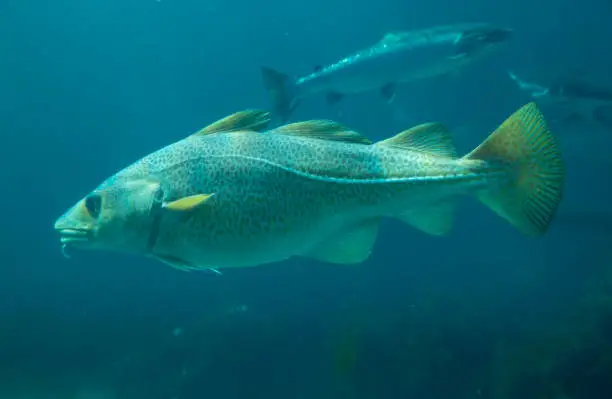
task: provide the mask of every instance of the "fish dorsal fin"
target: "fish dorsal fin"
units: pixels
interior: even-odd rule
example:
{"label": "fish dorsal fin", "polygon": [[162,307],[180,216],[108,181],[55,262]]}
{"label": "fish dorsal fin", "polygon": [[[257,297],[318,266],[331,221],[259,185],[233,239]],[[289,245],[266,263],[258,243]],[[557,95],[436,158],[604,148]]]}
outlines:
{"label": "fish dorsal fin", "polygon": [[266,129],[271,119],[271,112],[260,110],[243,110],[225,117],[211,124],[192,135],[195,136],[201,136],[221,132],[246,131],[262,131]]}
{"label": "fish dorsal fin", "polygon": [[376,143],[376,145],[383,146],[389,146],[408,149],[422,152],[434,155],[452,158],[457,158],[456,150],[452,141],[452,137],[450,132],[442,123],[426,123],[415,126],[388,139]]}
{"label": "fish dorsal fin", "polygon": [[270,134],[276,134],[292,136],[299,136],[314,139],[348,142],[362,144],[372,144],[372,141],[356,132],[336,122],[327,120],[312,120],[293,123],[279,127],[268,132]]}

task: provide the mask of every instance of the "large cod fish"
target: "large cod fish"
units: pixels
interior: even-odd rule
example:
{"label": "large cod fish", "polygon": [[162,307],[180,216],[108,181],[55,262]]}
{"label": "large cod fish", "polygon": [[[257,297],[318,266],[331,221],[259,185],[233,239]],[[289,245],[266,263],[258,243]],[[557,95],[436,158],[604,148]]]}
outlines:
{"label": "large cod fish", "polygon": [[461,24],[438,26],[427,29],[388,33],[376,43],[329,65],[317,67],[312,73],[294,79],[289,76],[268,67],[262,67],[262,76],[264,84],[272,103],[275,114],[283,121],[287,120],[302,98],[317,93],[326,93],[328,103],[335,103],[341,100],[343,96],[377,89],[383,98],[390,102],[395,98],[396,85],[460,72],[466,67],[483,58],[509,41],[511,34],[511,30],[482,23]]}
{"label": "large cod fish", "polygon": [[564,181],[564,167],[555,141],[537,107],[531,102],[512,115],[478,147],[463,157],[457,157],[448,131],[439,123],[423,124],[376,143],[335,122],[320,120],[298,122],[265,131],[271,114],[249,109],[229,116],[184,139],[148,155],[109,178],[60,217],[55,224],[63,246],[135,253],[154,258],[178,269],[189,270],[255,266],[299,256],[340,264],[353,264],[365,261],[371,253],[381,217],[397,218],[429,234],[440,235],[447,233],[452,225],[454,203],[458,195],[471,194],[527,235],[542,235],[547,229],[561,200]]}

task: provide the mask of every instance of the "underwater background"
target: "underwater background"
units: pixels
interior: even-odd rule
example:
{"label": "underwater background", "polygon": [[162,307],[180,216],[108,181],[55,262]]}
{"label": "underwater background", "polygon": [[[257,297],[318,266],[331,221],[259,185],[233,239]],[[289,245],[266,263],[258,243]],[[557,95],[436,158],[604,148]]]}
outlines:
{"label": "underwater background", "polygon": [[352,96],[331,107],[313,96],[302,104],[292,119],[332,118],[377,141],[418,123],[440,120],[452,129],[462,154],[481,142],[500,122],[530,99],[513,84],[505,71],[511,69],[540,78],[569,72],[588,75],[611,85],[612,2],[605,0],[566,1],[334,0],[289,1],[155,0],[0,0],[0,160],[2,225],[0,231],[0,398],[149,399],[241,398],[612,399],[612,213],[608,204],[612,193],[612,130],[550,123],[560,142],[568,173],[564,201],[547,236],[535,239],[521,236],[509,224],[471,199],[462,201],[452,234],[436,238],[394,221],[385,221],[371,259],[358,266],[339,266],[302,259],[215,274],[182,272],[148,259],[113,253],[76,251],[64,259],[52,223],[70,205],[106,177],[153,150],[173,142],[236,110],[269,107],[258,70],[265,64],[300,75],[375,41],[387,32],[466,22],[486,22],[514,29],[514,37],[504,50],[462,74],[399,87],[397,100],[389,106],[372,93]]}

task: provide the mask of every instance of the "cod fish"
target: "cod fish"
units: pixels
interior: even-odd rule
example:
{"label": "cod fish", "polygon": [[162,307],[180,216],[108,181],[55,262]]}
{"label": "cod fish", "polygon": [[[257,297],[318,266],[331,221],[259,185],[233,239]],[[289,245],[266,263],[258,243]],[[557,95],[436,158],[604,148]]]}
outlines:
{"label": "cod fish", "polygon": [[598,126],[608,129],[612,129],[612,87],[587,79],[578,77],[574,75],[565,75],[559,76],[549,85],[526,81],[517,76],[513,71],[508,71],[510,78],[516,83],[520,90],[526,93],[542,106],[548,107],[555,113],[560,115],[559,121],[569,123],[584,123]]}
{"label": "cod fish", "polygon": [[511,38],[511,30],[475,23],[441,26],[420,30],[388,33],[375,44],[325,67],[315,67],[314,73],[295,79],[268,67],[262,67],[262,75],[264,86],[273,105],[273,110],[284,123],[303,97],[320,92],[326,93],[328,103],[335,103],[341,100],[344,95],[373,90],[378,90],[389,103],[394,99],[397,84],[435,77],[452,73],[458,73],[465,67],[491,53]]}
{"label": "cod fish", "polygon": [[463,157],[457,157],[448,130],[440,123],[425,123],[375,143],[343,125],[327,120],[301,121],[266,131],[272,114],[264,111],[246,110],[229,116],[177,142],[148,155],[109,178],[79,201],[55,222],[63,246],[134,253],[153,258],[181,270],[246,267],[282,261],[297,256],[338,264],[359,264],[369,257],[376,238],[381,218],[397,218],[433,236],[450,232],[457,195],[472,194],[523,233],[536,236],[544,233],[553,219],[562,196],[564,168],[555,140],[535,104],[530,103],[513,114],[478,147]]}

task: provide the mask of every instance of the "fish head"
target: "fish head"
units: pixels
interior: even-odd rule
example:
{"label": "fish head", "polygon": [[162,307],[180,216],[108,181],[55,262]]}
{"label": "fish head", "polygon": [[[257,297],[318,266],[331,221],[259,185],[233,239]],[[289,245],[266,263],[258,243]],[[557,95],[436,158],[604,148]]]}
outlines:
{"label": "fish head", "polygon": [[63,249],[68,248],[107,250],[113,251],[139,253],[146,252],[150,244],[151,237],[155,234],[155,220],[162,205],[163,197],[163,191],[159,183],[145,179],[139,180],[116,180],[110,179],[80,200],[56,221],[54,227],[59,234]]}
{"label": "fish head", "polygon": [[456,53],[471,56],[491,50],[495,49],[506,44],[512,38],[513,32],[511,29],[501,28],[485,25],[481,25],[462,32],[455,42]]}

